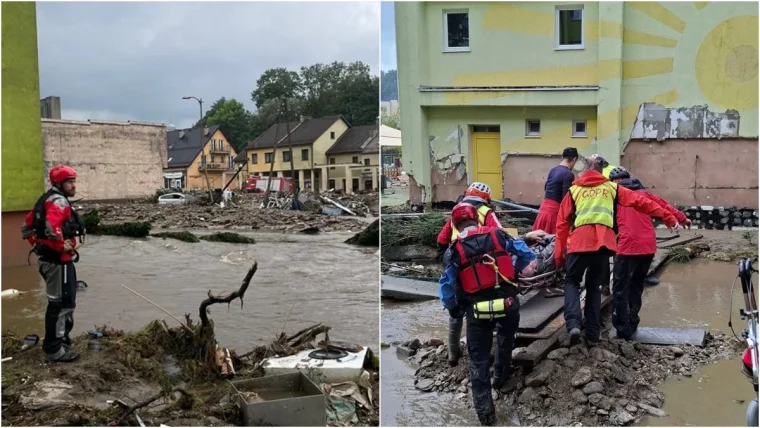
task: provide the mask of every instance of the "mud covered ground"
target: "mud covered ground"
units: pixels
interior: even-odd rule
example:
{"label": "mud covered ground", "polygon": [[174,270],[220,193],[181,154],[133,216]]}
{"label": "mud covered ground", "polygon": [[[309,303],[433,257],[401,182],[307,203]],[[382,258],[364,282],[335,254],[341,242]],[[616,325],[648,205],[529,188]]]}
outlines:
{"label": "mud covered ground", "polygon": [[[583,344],[569,347],[567,338],[538,365],[531,370],[518,368],[500,391],[492,391],[500,420],[497,425],[510,424],[536,426],[617,426],[630,425],[646,415],[664,416],[663,406],[664,396],[657,386],[670,376],[679,375],[690,377],[697,367],[736,355],[743,347],[735,339],[721,333],[715,336],[709,335],[705,348],[684,345],[679,347],[647,345],[615,339],[604,339],[598,347],[589,348]],[[468,377],[469,358],[465,346],[458,367],[448,366],[446,345],[437,338],[423,343],[415,340],[401,344],[420,349],[408,360],[417,365],[414,383],[418,390],[451,394],[451,399],[464,401],[472,409],[472,400]]]}
{"label": "mud covered ground", "polygon": [[362,231],[369,223],[363,218],[346,215],[340,216],[331,216],[309,211],[297,211],[274,209],[262,209],[252,203],[243,203],[236,207],[223,208],[191,204],[183,205],[162,205],[146,203],[103,204],[95,203],[81,203],[75,205],[85,212],[93,208],[99,210],[103,224],[133,221],[146,221],[151,223],[154,229],[227,229],[293,232],[312,227],[318,227],[322,232],[343,231]]}
{"label": "mud covered ground", "polygon": [[[143,422],[149,426],[229,426],[243,424],[242,414],[235,401],[237,393],[231,383],[209,370],[202,357],[193,353],[197,346],[182,329],[168,329],[164,322],[155,321],[139,332],[126,334],[103,327],[98,329],[106,335],[97,340],[100,349],[93,349],[86,334],[74,340],[73,349],[81,354],[80,360],[74,363],[44,364],[40,345],[19,353],[21,342],[12,332],[3,332],[3,357],[13,356],[13,360],[3,363],[2,378],[2,424],[6,426],[40,426],[63,425],[86,426],[137,426],[137,420],[128,407],[108,404],[108,400],[118,400],[136,410]],[[235,380],[262,376],[263,372],[259,364],[265,354],[273,349],[283,352],[274,341],[269,347],[260,347],[247,356],[233,357],[236,368]],[[378,426],[378,371],[368,362],[368,373],[375,407],[369,410],[357,407],[358,425]]]}

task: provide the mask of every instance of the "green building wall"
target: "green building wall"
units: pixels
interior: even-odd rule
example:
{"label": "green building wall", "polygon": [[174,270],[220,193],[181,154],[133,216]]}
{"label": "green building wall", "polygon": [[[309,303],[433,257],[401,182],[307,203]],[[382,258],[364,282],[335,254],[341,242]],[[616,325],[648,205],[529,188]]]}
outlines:
{"label": "green building wall", "polygon": [[31,210],[39,195],[44,191],[43,152],[41,129],[36,14],[36,5],[32,2],[2,2],[2,203],[2,212]]}
{"label": "green building wall", "polygon": [[[532,2],[488,3],[400,2],[395,4],[399,96],[405,168],[426,193],[431,190],[431,170],[452,168],[460,158],[468,168],[470,125],[499,125],[503,159],[508,153],[558,154],[564,146],[574,145],[587,155],[596,151],[617,164],[625,143],[630,139],[641,104],[652,102],[667,108],[687,108],[706,105],[714,114],[736,109],[740,116],[739,137],[758,137],[758,3],[752,2],[580,2],[584,8],[584,50],[555,50],[555,10],[558,2]],[[469,10],[470,52],[443,52],[443,10]],[[526,119],[541,119],[541,139],[525,138]],[[587,120],[588,137],[577,138],[570,136],[572,120]],[[566,87],[562,90],[544,90],[548,87]],[[514,87],[533,87],[521,91]],[[430,201],[430,193],[421,198]]]}

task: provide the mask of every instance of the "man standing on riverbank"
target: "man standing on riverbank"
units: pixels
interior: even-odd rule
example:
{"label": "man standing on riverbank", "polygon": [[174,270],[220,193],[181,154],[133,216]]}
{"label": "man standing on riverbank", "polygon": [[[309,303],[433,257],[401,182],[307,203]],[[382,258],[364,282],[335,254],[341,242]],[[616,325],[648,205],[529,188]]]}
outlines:
{"label": "man standing on riverbank", "polygon": [[567,250],[564,314],[567,329],[570,334],[571,344],[577,344],[581,338],[580,284],[585,272],[589,271],[587,278],[585,314],[587,321],[584,335],[587,343],[592,346],[599,343],[601,330],[601,319],[600,315],[601,293],[597,284],[603,283],[600,277],[609,263],[609,259],[617,250],[617,241],[616,237],[617,225],[616,212],[619,207],[630,207],[651,217],[660,218],[670,228],[678,228],[678,222],[673,215],[655,203],[631,190],[611,182],[601,174],[603,167],[596,159],[590,158],[587,162],[587,170],[576,180],[560,206],[558,217],[555,253],[555,266],[562,266],[565,261],[565,245],[569,243]]}
{"label": "man standing on riverbank", "polygon": [[532,230],[542,230],[549,234],[556,234],[556,229],[557,217],[561,201],[569,190],[575,178],[573,170],[578,158],[578,152],[576,148],[572,147],[568,147],[563,150],[561,163],[550,170],[545,183],[545,195],[540,207]]}
{"label": "man standing on riverbank", "polygon": [[[457,229],[461,231],[455,241],[446,252],[444,258],[444,271],[440,280],[441,299],[452,319],[467,318],[467,347],[470,358],[470,379],[474,406],[480,423],[485,426],[496,426],[496,415],[491,390],[491,381],[489,371],[489,361],[495,328],[497,347],[493,366],[494,370],[493,387],[499,389],[507,379],[515,337],[519,323],[519,309],[518,290],[516,285],[517,274],[535,258],[535,254],[525,242],[514,239],[501,229],[479,225],[477,209],[467,204],[459,204],[452,212],[452,221]],[[529,232],[526,238],[542,237],[543,231]]]}
{"label": "man standing on riverbank", "polygon": [[74,262],[78,260],[76,236],[83,236],[84,227],[68,200],[76,194],[76,171],[68,166],[55,166],[50,170],[49,177],[52,186],[50,190],[41,196],[30,213],[26,216],[21,235],[33,245],[32,251],[38,255],[39,273],[45,281],[48,304],[45,316],[45,336],[43,342],[43,351],[48,362],[72,362],[78,360],[80,355],[68,349],[71,344],[70,333],[74,325],[73,313],[76,305],[77,278]]}

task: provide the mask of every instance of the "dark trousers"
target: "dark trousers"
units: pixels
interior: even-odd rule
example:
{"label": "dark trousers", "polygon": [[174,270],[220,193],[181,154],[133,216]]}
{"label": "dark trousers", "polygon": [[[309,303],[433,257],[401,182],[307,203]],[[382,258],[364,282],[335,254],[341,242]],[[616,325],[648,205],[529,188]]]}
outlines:
{"label": "dark trousers", "polygon": [[[603,283],[601,276],[610,269],[605,269],[605,265],[609,265],[610,252],[604,247],[594,252],[567,253],[564,304],[564,314],[567,330],[570,331],[575,328],[582,329],[583,314],[586,319],[586,328],[583,336],[589,341],[598,342],[601,331],[601,316],[600,312],[601,302],[601,293],[598,286]],[[586,294],[584,310],[581,314],[580,291],[580,285],[586,271]]]}
{"label": "dark trousers", "polygon": [[479,420],[482,425],[496,425],[495,410],[491,390],[491,381],[489,373],[489,361],[493,340],[493,333],[495,328],[497,344],[494,362],[494,378],[504,379],[511,364],[511,356],[514,345],[515,337],[519,323],[519,303],[516,299],[513,304],[507,311],[505,317],[492,319],[475,319],[472,314],[472,310],[468,309],[466,330],[467,346],[470,358],[470,379],[474,406]]}
{"label": "dark trousers", "polygon": [[73,313],[76,306],[77,278],[74,263],[52,263],[39,260],[39,273],[45,281],[48,304],[45,316],[45,336],[43,342],[43,352],[49,357],[54,359],[63,355],[66,351],[62,345],[70,343],[70,334],[74,325]]}
{"label": "dark trousers", "polygon": [[457,361],[461,355],[461,335],[465,318],[457,318],[449,317],[448,330],[448,344],[449,342],[448,353],[449,361]]}
{"label": "dark trousers", "polygon": [[642,297],[645,280],[654,257],[654,255],[619,255],[615,257],[613,291],[613,325],[620,336],[630,337],[636,330],[640,321],[639,314],[642,304]]}

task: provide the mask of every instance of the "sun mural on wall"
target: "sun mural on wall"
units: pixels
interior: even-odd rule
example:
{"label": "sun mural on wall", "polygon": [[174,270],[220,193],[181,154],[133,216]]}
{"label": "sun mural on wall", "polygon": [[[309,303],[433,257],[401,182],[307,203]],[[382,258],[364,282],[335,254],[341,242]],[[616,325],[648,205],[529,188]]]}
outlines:
{"label": "sun mural on wall", "polygon": [[[478,68],[484,71],[452,74],[452,86],[498,86],[599,84],[602,88],[617,85],[615,78],[622,76],[621,84],[624,88],[619,105],[599,104],[599,122],[605,114],[621,114],[620,131],[630,131],[640,105],[645,102],[653,102],[672,107],[688,107],[707,104],[713,111],[738,110],[742,116],[742,135],[757,135],[757,115],[750,111],[758,109],[758,4],[733,2],[624,2],[624,23],[598,20],[596,16],[589,16],[584,33],[587,49],[600,49],[599,39],[622,39],[623,53],[620,59],[606,58],[589,63],[572,65],[528,52],[526,57],[533,60],[515,62],[509,58],[493,57],[480,67],[470,66],[467,71]],[[555,36],[553,7],[549,8],[539,4],[491,3],[484,14],[481,26],[484,38],[504,39],[488,32],[505,32],[530,38]],[[446,93],[447,104],[466,105],[491,99],[514,97],[516,92]],[[600,130],[599,138],[615,135],[617,131],[613,129]],[[567,58],[568,52],[558,52],[555,58]]]}

